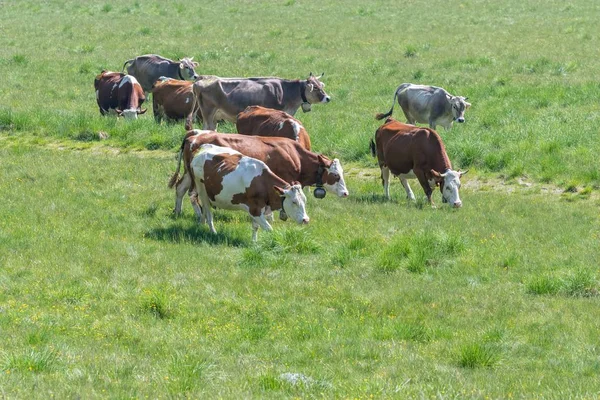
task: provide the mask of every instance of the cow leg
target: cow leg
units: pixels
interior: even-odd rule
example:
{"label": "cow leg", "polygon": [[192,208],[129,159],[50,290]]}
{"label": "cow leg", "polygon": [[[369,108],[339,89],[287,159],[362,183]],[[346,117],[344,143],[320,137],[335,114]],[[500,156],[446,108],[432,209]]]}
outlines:
{"label": "cow leg", "polygon": [[414,171],[414,172],[420,183],[427,197],[429,203],[431,204],[432,208],[436,208],[432,200],[432,195],[433,191],[430,185],[428,180],[425,175],[424,171],[420,170],[416,171]]}
{"label": "cow leg", "polygon": [[381,175],[385,198],[386,197],[389,201],[390,197],[389,187],[390,181],[390,171],[388,167],[382,166],[381,169]]}
{"label": "cow leg", "polygon": [[255,220],[253,216],[252,221],[252,230],[253,228],[252,237],[252,241],[255,242],[257,241],[257,233],[260,226]]}
{"label": "cow leg", "polygon": [[196,186],[199,198],[204,207],[202,215],[206,218],[206,221],[209,227],[210,232],[217,234],[216,230],[214,226],[213,219],[212,211],[210,205],[210,201],[207,193],[205,188],[203,184],[197,181]]}
{"label": "cow leg", "polygon": [[407,179],[402,177],[401,176],[400,180],[406,192],[408,200],[415,201],[415,197],[413,192],[412,191]]}
{"label": "cow leg", "polygon": [[216,124],[215,119],[216,109],[211,109],[206,111],[206,113],[202,112],[203,126],[203,130],[216,130]]}
{"label": "cow leg", "polygon": [[185,173],[182,177],[177,183],[176,188],[176,198],[175,207],[173,213],[177,216],[181,215],[182,211],[182,201],[185,194],[191,186],[191,178],[190,174]]}

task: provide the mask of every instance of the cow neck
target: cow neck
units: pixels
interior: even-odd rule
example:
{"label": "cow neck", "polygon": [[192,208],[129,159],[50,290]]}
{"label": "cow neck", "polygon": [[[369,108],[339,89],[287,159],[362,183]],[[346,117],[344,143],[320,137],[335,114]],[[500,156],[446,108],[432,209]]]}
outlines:
{"label": "cow neck", "polygon": [[318,155],[314,153],[306,151],[305,156],[301,155],[301,182],[302,186],[308,186],[317,185],[318,188],[323,185],[322,177],[325,167],[326,166],[320,163]]}
{"label": "cow neck", "polygon": [[178,74],[180,78],[180,79],[185,81],[186,80],[181,73],[182,68],[181,67],[181,63],[178,63]]}
{"label": "cow neck", "polygon": [[436,160],[435,167],[436,171],[443,173],[447,171],[452,169],[451,163],[449,159],[444,145],[440,137],[436,132],[432,131],[434,133],[435,141],[437,144],[439,153],[441,157]]}
{"label": "cow neck", "polygon": [[307,85],[305,81],[300,81],[300,91],[302,102],[305,103],[310,104],[307,99],[305,94],[306,88]]}

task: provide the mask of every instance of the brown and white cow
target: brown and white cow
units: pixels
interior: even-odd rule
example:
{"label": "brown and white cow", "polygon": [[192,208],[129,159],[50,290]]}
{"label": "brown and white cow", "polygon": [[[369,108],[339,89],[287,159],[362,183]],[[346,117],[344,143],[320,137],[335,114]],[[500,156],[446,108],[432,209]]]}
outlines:
{"label": "brown and white cow", "polygon": [[102,71],[95,79],[94,84],[98,106],[102,115],[106,115],[113,111],[119,116],[123,116],[127,119],[137,119],[137,114],[143,114],[148,110],[140,108],[146,98],[143,90],[135,77],[116,72],[106,71]]}
{"label": "brown and white cow", "polygon": [[238,152],[229,148],[204,143],[200,148],[192,160],[191,165],[199,198],[203,206],[202,222],[205,216],[211,232],[216,233],[213,221],[211,206],[224,209],[243,210],[248,212],[252,220],[253,235],[252,240],[256,242],[258,227],[268,231],[273,231],[267,219],[275,210],[285,210],[286,214],[299,223],[306,224],[310,221],[305,208],[306,198],[299,184],[290,185],[271,171],[267,165],[259,160],[245,156]]}
{"label": "brown and white cow", "polygon": [[443,126],[446,130],[450,130],[454,121],[461,123],[465,122],[464,113],[471,106],[466,97],[452,95],[442,88],[428,85],[417,85],[409,83],[403,83],[396,90],[392,106],[388,113],[380,113],[375,117],[379,120],[391,116],[395,105],[396,97],[404,113],[409,124],[422,123],[427,123],[431,129],[436,129],[437,124]]}
{"label": "brown and white cow", "polygon": [[428,200],[433,205],[431,197],[434,187],[439,184],[443,202],[447,202],[457,208],[462,206],[459,194],[459,189],[461,185],[460,179],[467,171],[462,172],[453,170],[441,138],[434,130],[401,123],[389,117],[384,124],[378,128],[375,134],[375,143],[371,139],[370,147],[373,157],[377,156],[380,168],[385,197],[390,198],[389,189],[390,173],[400,178],[409,199],[415,200],[415,197],[407,181],[408,178],[417,178],[424,190]]}
{"label": "brown and white cow", "polygon": [[277,137],[285,137],[299,142],[307,150],[311,149],[310,137],[303,126],[300,121],[283,111],[257,106],[250,106],[237,115],[236,126],[238,133],[246,135]]}
{"label": "brown and white cow", "polygon": [[[178,216],[181,212],[182,200],[186,192],[194,192],[193,179],[190,175],[191,167],[191,161],[200,147],[205,144],[212,144],[233,149],[245,155],[265,162],[274,173],[288,183],[299,182],[302,187],[316,185],[336,194],[341,197],[347,197],[349,193],[346,187],[343,175],[343,169],[338,159],[331,160],[325,156],[308,151],[297,142],[286,138],[274,137],[248,136],[236,134],[217,133],[213,131],[192,130],[188,132],[182,143],[179,154],[177,169],[169,181],[169,188],[176,187],[176,200],[174,212]],[[182,161],[184,166],[183,176],[179,177]],[[200,217],[200,210],[195,207],[196,214]]]}
{"label": "brown and white cow", "polygon": [[165,77],[161,77],[155,84],[152,90],[153,111],[156,122],[160,124],[163,119],[172,122],[183,120],[192,112],[193,102],[193,97],[192,88],[193,82],[187,81],[177,80]]}
{"label": "brown and white cow", "polygon": [[137,78],[145,92],[150,92],[154,84],[161,76],[169,77],[174,79],[189,80],[194,80],[199,77],[195,70],[199,63],[193,61],[193,58],[183,58],[176,62],[156,54],[147,54],[126,61],[123,66],[123,72],[127,66],[127,72]]}
{"label": "brown and white cow", "polygon": [[[316,77],[311,74],[306,80],[290,80],[272,77],[254,78],[222,78],[215,76],[201,76],[194,84],[193,88],[195,99],[198,105],[194,108],[195,112],[200,112],[203,123],[203,130],[215,130],[219,120],[225,120],[234,123],[238,114],[249,106],[256,105],[284,111],[293,116],[301,105],[304,112],[310,111],[312,103],[328,103],[331,99],[324,90],[324,84],[320,80],[321,76]],[[188,123],[193,119],[190,114]]]}

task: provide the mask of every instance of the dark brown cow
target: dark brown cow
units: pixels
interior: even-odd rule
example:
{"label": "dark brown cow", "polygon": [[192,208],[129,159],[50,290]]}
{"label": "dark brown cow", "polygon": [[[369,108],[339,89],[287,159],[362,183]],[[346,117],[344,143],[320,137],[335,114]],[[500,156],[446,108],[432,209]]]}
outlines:
{"label": "dark brown cow", "polygon": [[205,216],[211,232],[216,233],[213,222],[211,206],[219,208],[248,211],[252,220],[253,233],[252,237],[253,241],[257,241],[257,231],[259,227],[271,232],[272,228],[267,219],[272,215],[272,211],[283,210],[293,219],[297,222],[306,224],[310,221],[305,209],[306,199],[300,185],[290,185],[272,172],[265,163],[226,147],[204,144],[193,158],[191,165],[198,193],[199,199],[204,206],[200,222]]}
{"label": "dark brown cow", "polygon": [[278,137],[285,137],[299,142],[305,149],[310,150],[311,146],[310,138],[300,121],[283,111],[257,106],[250,106],[237,115],[236,126],[238,133],[246,135]]}
{"label": "dark brown cow", "polygon": [[[338,159],[331,160],[324,156],[308,151],[297,142],[286,138],[253,136],[218,133],[211,131],[192,130],[187,133],[180,149],[177,169],[169,183],[170,188],[176,185],[176,202],[174,212],[177,215],[181,213],[181,206],[183,197],[187,191],[193,192],[193,177],[189,175],[191,161],[202,144],[211,144],[224,147],[228,147],[245,155],[265,162],[274,173],[288,183],[299,182],[302,186],[321,185],[327,190],[335,193],[341,197],[348,197],[348,191],[345,185],[342,167]],[[183,176],[179,176],[182,159],[184,166]],[[196,208],[196,213],[200,217],[200,210]]]}
{"label": "dark brown cow", "polygon": [[108,71],[102,71],[95,79],[94,84],[98,106],[102,115],[107,115],[112,110],[118,115],[123,116],[127,119],[137,119],[137,114],[143,114],[148,110],[140,108],[146,98],[143,90],[137,81],[135,77],[121,73]]}
{"label": "dark brown cow", "polygon": [[153,110],[155,119],[157,123],[161,123],[162,119],[166,119],[169,122],[173,122],[183,120],[192,112],[193,102],[193,97],[192,88],[193,82],[161,77],[155,84],[152,90],[153,96]]}
{"label": "dark brown cow", "polygon": [[460,177],[468,171],[453,171],[452,167],[441,138],[434,130],[401,123],[389,117],[384,124],[378,128],[375,134],[375,142],[371,141],[370,145],[372,156],[377,156],[380,169],[385,196],[389,199],[389,185],[390,173],[400,178],[409,199],[414,200],[414,195],[408,183],[407,178],[417,178],[424,190],[428,200],[433,205],[431,197],[433,191],[432,187],[439,185],[442,194],[443,202],[447,202],[456,207],[461,207],[462,203],[459,196]]}

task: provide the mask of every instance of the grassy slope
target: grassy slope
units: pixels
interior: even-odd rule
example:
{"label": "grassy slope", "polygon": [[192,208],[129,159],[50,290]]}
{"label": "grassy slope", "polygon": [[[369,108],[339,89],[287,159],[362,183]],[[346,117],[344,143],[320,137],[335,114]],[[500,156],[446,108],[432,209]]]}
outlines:
{"label": "grassy slope", "polygon": [[[442,134],[455,165],[472,168],[471,175],[528,176],[539,182],[598,187],[598,101],[600,86],[596,81],[599,7],[592,1],[507,1],[496,4],[482,1],[442,2],[328,2],[178,2],[166,9],[162,2],[139,1],[132,4],[53,1],[47,3],[16,1],[0,4],[0,115],[1,143],[0,208],[0,391],[8,397],[107,397],[166,397],[170,395],[241,397],[321,396],[328,397],[423,397],[594,396],[599,392],[598,375],[598,201],[576,195],[556,196],[464,190],[465,207],[458,212],[381,201],[381,188],[366,146],[377,124],[372,115],[389,108],[396,85],[406,81],[437,84],[471,99],[467,123]],[[156,126],[149,115],[134,125],[98,117],[92,86],[93,76],[102,68],[118,70],[126,59],[151,51],[170,57],[195,56],[201,63],[200,72],[229,76],[274,75],[292,78],[325,71],[327,87],[335,102],[299,116],[312,134],[314,148],[353,161],[348,180],[352,199],[309,199],[310,226],[304,229],[277,221],[273,236],[261,232],[259,247],[250,246],[250,224],[241,213],[218,212],[216,238],[194,224],[188,203],[184,219],[169,218],[173,194],[164,189],[174,158],[163,153],[112,155],[94,151],[47,150],[45,136],[79,141],[84,148],[99,130],[111,133],[110,146],[171,150],[181,139],[182,126]],[[295,387],[279,377],[288,372],[303,374],[315,380]],[[393,190],[396,199],[404,197],[396,181]]]}

